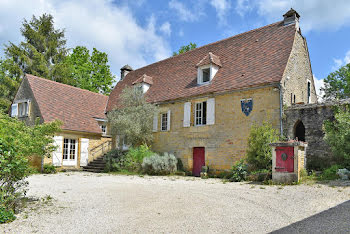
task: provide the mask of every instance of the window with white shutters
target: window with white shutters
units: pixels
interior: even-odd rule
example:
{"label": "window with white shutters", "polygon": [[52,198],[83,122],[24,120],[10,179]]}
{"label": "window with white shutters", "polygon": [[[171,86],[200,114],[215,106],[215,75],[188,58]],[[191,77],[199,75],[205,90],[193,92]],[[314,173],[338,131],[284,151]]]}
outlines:
{"label": "window with white shutters", "polygon": [[75,159],[76,151],[76,140],[74,139],[69,139],[65,138],[64,140],[63,149],[63,159],[66,160],[73,160]]}
{"label": "window with white shutters", "polygon": [[207,121],[207,103],[206,101],[204,102],[196,103],[195,110],[195,125],[198,126],[202,125],[206,125]]}
{"label": "window with white shutters", "polygon": [[168,113],[165,113],[161,114],[161,131],[167,131],[168,121]]}

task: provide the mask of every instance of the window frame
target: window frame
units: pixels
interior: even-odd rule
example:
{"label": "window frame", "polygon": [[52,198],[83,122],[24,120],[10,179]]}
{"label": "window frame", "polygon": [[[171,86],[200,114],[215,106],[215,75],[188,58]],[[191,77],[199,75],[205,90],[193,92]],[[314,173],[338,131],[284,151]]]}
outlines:
{"label": "window frame", "polygon": [[[201,102],[197,102],[195,103],[194,114],[194,126],[203,126],[207,125],[207,101],[203,101]],[[205,106],[204,104],[205,102]]]}
{"label": "window frame", "polygon": [[[24,102],[20,102],[16,103],[18,104],[18,110],[17,114],[18,112],[18,117],[27,117],[29,113],[29,101],[22,101]],[[25,106],[24,108],[22,107]]]}
{"label": "window frame", "polygon": [[[198,79],[198,84],[201,85],[209,84],[211,82],[212,78],[212,70],[211,66],[213,65],[205,65],[198,68],[199,69],[198,76],[199,76]],[[209,69],[209,80],[204,82],[203,77],[204,79],[204,72],[202,71]]]}
{"label": "window frame", "polygon": [[168,112],[164,112],[166,113],[161,113],[161,123],[160,130],[163,131],[168,131]]}
{"label": "window frame", "polygon": [[308,78],[307,81],[307,103],[311,103],[311,82]]}
{"label": "window frame", "polygon": [[102,135],[107,135],[107,125],[103,124],[100,125],[100,126],[102,133]]}
{"label": "window frame", "polygon": [[[77,139],[69,138],[64,138],[63,141],[62,155],[62,159],[66,161],[75,161],[77,157],[77,151],[78,151],[77,147],[77,143],[78,143]],[[66,141],[67,139],[67,143]]]}

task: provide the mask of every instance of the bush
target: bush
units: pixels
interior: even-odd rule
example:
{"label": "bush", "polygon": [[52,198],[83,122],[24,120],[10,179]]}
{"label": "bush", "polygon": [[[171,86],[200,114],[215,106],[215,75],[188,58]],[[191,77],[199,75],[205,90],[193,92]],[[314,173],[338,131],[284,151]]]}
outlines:
{"label": "bush", "polygon": [[141,165],[143,162],[144,158],[146,158],[151,156],[155,153],[151,151],[147,145],[142,145],[138,147],[131,147],[126,156],[125,161],[125,169],[136,172],[141,170]]}
{"label": "bush", "polygon": [[29,166],[27,158],[20,154],[18,151],[17,145],[10,139],[6,140],[0,137],[0,201],[0,205],[9,211],[14,211],[17,202],[20,198],[26,191],[25,189],[28,183],[24,180],[29,174]]}
{"label": "bush", "polygon": [[149,157],[145,157],[143,160],[142,167],[143,172],[148,174],[151,175],[165,175],[175,173],[177,169],[177,162],[178,162],[176,158],[173,154],[163,153],[165,154],[161,156],[157,154],[153,154],[153,155]]}
{"label": "bush", "polygon": [[126,156],[125,158],[126,153],[124,151],[117,149],[113,149],[105,155],[104,159],[106,163],[105,170],[105,172],[115,172],[123,170],[126,166],[125,167],[126,161]]}
{"label": "bush", "polygon": [[271,178],[272,180],[272,172],[269,170],[265,169],[261,169],[261,170],[252,171],[247,178],[249,180],[253,181],[257,181],[261,182],[270,180]]}
{"label": "bush", "polygon": [[43,171],[44,174],[54,174],[56,173],[56,169],[54,165],[50,164],[44,164]]}
{"label": "bush", "polygon": [[253,125],[250,131],[250,134],[248,140],[247,161],[252,170],[266,169],[271,170],[272,162],[271,147],[268,145],[279,140],[279,136],[276,130],[269,124],[265,122],[261,126]]}
{"label": "bush", "polygon": [[6,207],[0,206],[0,224],[3,223],[11,222],[12,221],[16,219],[16,217],[14,215],[13,211],[5,208]]}
{"label": "bush", "polygon": [[339,178],[338,173],[337,175],[338,169],[342,168],[342,167],[338,165],[334,165],[329,168],[325,169],[322,173],[320,177],[321,180],[334,180]]}
{"label": "bush", "polygon": [[247,165],[244,160],[245,159],[242,159],[235,163],[235,164],[232,168],[232,176],[229,180],[232,182],[240,182],[246,180],[246,177],[248,173],[247,170]]}
{"label": "bush", "polygon": [[335,117],[334,121],[325,121],[324,125],[323,125],[325,133],[325,138],[324,136],[325,141],[329,144],[332,152],[334,156],[334,159],[336,163],[346,167],[350,168],[350,106],[343,106],[345,107],[340,107],[335,110]]}

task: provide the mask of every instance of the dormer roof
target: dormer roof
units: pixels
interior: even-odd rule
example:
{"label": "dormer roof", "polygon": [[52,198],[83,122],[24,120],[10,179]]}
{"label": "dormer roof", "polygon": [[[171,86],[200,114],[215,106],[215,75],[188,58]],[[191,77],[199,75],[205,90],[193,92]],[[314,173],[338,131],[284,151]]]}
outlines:
{"label": "dormer roof", "polygon": [[205,56],[204,56],[202,60],[198,63],[197,63],[196,67],[199,67],[205,65],[214,64],[220,67],[222,67],[222,66],[219,56],[214,55],[212,52],[210,52]]}
{"label": "dormer roof", "polygon": [[151,85],[153,84],[153,80],[152,77],[148,76],[145,74],[144,74],[132,83],[134,85],[140,83],[145,83]]}

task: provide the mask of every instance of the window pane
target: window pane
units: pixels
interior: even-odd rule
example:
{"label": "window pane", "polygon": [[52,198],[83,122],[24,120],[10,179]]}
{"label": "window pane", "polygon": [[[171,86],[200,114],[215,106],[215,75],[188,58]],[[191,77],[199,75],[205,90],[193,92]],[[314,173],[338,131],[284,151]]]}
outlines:
{"label": "window pane", "polygon": [[202,124],[205,125],[206,123],[206,114],[207,110],[206,112],[207,108],[207,102],[203,102],[202,115],[203,116],[202,119]]}
{"label": "window pane", "polygon": [[63,159],[68,159],[68,139],[64,139],[63,152]]}
{"label": "window pane", "polygon": [[77,142],[73,139],[71,139],[70,142],[70,159],[75,159],[75,142]]}
{"label": "window pane", "polygon": [[202,70],[203,74],[203,83],[206,82],[210,81],[210,68],[207,68]]}
{"label": "window pane", "polygon": [[161,129],[162,131],[166,131],[167,129],[167,113],[165,113],[161,115],[162,119],[161,117]]}

